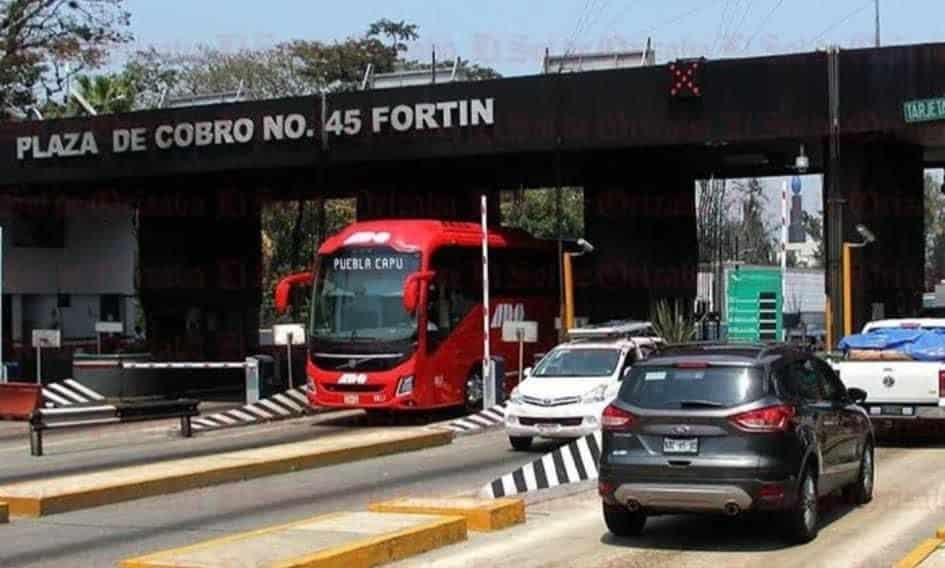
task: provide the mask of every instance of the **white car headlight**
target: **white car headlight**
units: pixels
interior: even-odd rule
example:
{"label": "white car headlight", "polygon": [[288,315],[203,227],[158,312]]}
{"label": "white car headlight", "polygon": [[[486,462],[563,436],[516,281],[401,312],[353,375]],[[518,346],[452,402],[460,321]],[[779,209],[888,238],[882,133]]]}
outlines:
{"label": "white car headlight", "polygon": [[603,402],[606,397],[607,388],[605,385],[601,385],[591,390],[584,394],[582,398],[582,402],[587,403]]}
{"label": "white car headlight", "polygon": [[510,395],[510,401],[513,403],[521,403],[524,401],[524,397],[521,393],[517,387],[513,389]]}

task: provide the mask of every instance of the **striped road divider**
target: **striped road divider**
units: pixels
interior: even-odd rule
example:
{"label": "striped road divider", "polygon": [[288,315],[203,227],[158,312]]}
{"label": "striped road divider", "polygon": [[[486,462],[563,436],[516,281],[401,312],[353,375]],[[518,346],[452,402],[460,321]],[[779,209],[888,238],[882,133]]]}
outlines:
{"label": "striped road divider", "polygon": [[191,419],[193,430],[198,431],[207,431],[246,425],[262,422],[281,420],[302,416],[309,412],[309,408],[306,393],[306,387],[297,387],[256,402],[244,405],[240,408]]}
{"label": "striped road divider", "polygon": [[87,404],[104,400],[105,397],[93,390],[72,379],[64,379],[66,380],[51,383],[43,387],[42,392],[43,400],[46,407],[61,408],[81,404]]}
{"label": "striped road divider", "polygon": [[446,428],[451,430],[460,435],[471,434],[483,430],[503,425],[505,419],[506,403],[502,403],[479,412],[462,418],[451,421],[446,424]]}
{"label": "striped road divider", "polygon": [[500,498],[555,487],[561,485],[597,479],[599,462],[601,453],[601,432],[598,431],[573,441],[512,472],[497,479],[481,488],[479,495],[488,498]]}

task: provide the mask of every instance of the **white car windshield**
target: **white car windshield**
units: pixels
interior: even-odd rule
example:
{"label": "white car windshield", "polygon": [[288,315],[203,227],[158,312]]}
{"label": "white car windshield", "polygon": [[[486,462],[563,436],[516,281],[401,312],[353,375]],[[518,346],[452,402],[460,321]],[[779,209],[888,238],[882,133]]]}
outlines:
{"label": "white car windshield", "polygon": [[620,351],[616,349],[594,348],[563,348],[554,350],[542,359],[532,372],[530,376],[545,378],[584,377],[603,377],[610,376],[614,371],[620,359]]}

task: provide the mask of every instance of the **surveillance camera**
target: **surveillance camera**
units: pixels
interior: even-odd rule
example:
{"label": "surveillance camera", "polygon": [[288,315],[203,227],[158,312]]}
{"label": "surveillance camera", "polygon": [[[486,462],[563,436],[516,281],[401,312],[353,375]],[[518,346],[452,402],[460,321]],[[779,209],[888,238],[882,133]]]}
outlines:
{"label": "surveillance camera", "polygon": [[863,237],[866,242],[871,243],[875,241],[876,237],[868,228],[861,224],[857,224],[855,228],[858,233]]}
{"label": "surveillance camera", "polygon": [[802,173],[806,172],[809,168],[809,158],[804,155],[798,155],[795,160],[795,168],[798,172]]}

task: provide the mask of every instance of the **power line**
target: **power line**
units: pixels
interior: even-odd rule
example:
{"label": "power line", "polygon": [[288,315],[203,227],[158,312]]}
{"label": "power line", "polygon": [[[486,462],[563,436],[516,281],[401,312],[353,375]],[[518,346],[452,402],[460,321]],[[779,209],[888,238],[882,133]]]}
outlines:
{"label": "power line", "polygon": [[812,40],[811,43],[815,43],[822,39],[825,36],[836,28],[845,23],[860,13],[873,3],[875,0],[867,0],[865,3],[839,20],[836,21],[825,29]]}
{"label": "power line", "polygon": [[584,22],[588,15],[591,3],[595,0],[585,0],[584,6],[575,22],[575,26],[572,31],[567,42],[564,56],[570,55],[574,48],[574,42],[579,31],[583,26]]}
{"label": "power line", "polygon": [[758,27],[754,33],[745,44],[745,48],[747,51],[751,44],[761,32],[764,28],[770,19],[773,15],[780,7],[783,4],[784,0],[778,0],[771,10],[767,14],[761,21]]}
{"label": "power line", "polygon": [[651,33],[665,27],[665,26],[677,23],[685,19],[702,11],[712,5],[720,2],[722,0],[711,0],[707,2],[702,2],[696,7],[675,16],[658,24],[637,31],[636,34],[640,34]]}
{"label": "power line", "polygon": [[[748,3],[742,15],[737,24],[729,35],[728,38],[733,44],[737,37],[739,31],[743,26],[747,18],[751,11],[753,5],[750,3]],[[725,43],[723,41],[723,49]]]}

